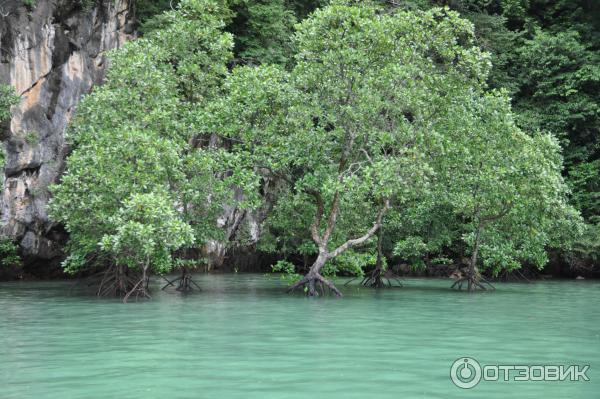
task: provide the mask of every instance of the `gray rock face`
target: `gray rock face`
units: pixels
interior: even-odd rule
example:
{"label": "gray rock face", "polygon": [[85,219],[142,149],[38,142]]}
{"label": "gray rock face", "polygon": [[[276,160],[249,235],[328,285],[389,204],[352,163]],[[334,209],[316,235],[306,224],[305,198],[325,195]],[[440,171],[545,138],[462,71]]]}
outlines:
{"label": "gray rock face", "polygon": [[64,161],[67,151],[64,139],[65,129],[81,97],[102,81],[106,65],[105,52],[118,47],[131,38],[133,14],[129,0],[102,0],[89,10],[83,10],[78,0],[37,0],[36,5],[30,9],[17,0],[0,0],[0,82],[12,85],[21,97],[21,103],[13,109],[9,127],[1,133],[6,152],[6,162],[1,200],[1,229],[3,234],[13,237],[20,242],[25,260],[31,262],[59,259],[66,235],[61,227],[49,220],[46,209],[49,197],[48,186],[57,181],[64,167]]}

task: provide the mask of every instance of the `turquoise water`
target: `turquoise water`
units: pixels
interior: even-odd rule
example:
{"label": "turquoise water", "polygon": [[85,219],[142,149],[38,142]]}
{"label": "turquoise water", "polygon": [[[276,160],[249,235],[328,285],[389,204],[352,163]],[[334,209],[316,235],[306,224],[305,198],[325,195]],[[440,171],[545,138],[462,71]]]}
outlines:
{"label": "turquoise water", "polygon": [[[70,282],[0,283],[0,398],[266,398],[508,398],[599,398],[600,390],[600,283],[585,281],[540,282],[532,284],[499,284],[495,292],[471,294],[449,290],[450,280],[406,279],[404,288],[378,291],[347,286],[344,298],[310,298],[283,294],[284,282],[261,275],[199,275],[195,278],[204,288],[201,293],[187,295],[154,289],[152,301],[124,304],[114,300],[98,300]],[[468,391],[454,387],[448,375],[453,360],[469,355],[483,364],[590,364],[589,382],[483,382]]]}

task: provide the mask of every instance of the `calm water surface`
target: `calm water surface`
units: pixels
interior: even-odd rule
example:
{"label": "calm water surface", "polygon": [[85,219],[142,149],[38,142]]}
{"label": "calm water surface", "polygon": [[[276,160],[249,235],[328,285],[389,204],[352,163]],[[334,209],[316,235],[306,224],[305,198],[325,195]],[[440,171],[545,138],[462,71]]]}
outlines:
{"label": "calm water surface", "polygon": [[[449,280],[406,279],[405,288],[376,291],[347,286],[344,299],[289,296],[281,292],[284,285],[276,276],[250,275],[199,275],[195,278],[203,287],[203,292],[189,295],[153,290],[153,301],[125,304],[115,300],[99,300],[71,282],[0,283],[0,398],[216,398],[319,398],[486,398],[600,398],[600,282],[579,281],[541,282],[530,284],[500,284],[494,293],[468,294],[449,290]],[[448,372],[453,361],[462,356],[472,356],[484,364],[590,364],[590,382],[482,382],[472,390],[461,390],[451,383]]]}

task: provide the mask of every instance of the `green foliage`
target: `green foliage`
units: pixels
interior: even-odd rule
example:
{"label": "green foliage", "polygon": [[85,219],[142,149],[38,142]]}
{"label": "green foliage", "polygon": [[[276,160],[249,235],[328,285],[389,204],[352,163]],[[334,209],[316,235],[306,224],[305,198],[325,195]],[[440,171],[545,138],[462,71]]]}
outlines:
{"label": "green foliage", "polygon": [[589,162],[583,162],[573,165],[570,170],[568,176],[568,181],[572,190],[572,204],[582,211],[582,215],[588,220],[598,219],[600,215],[600,158]]}
{"label": "green foliage", "polygon": [[287,3],[289,7],[293,10],[298,20],[303,20],[311,13],[317,9],[326,6],[329,2],[329,0],[301,0],[297,1],[288,1]]}
{"label": "green foliage", "polygon": [[597,265],[600,260],[600,224],[596,223],[597,224],[588,224],[583,232],[575,241],[569,251],[566,252],[566,260],[574,271],[579,272],[586,272],[594,269],[594,265]]}
{"label": "green foliage", "polygon": [[[11,115],[10,111],[11,107],[18,104],[20,99],[16,94],[14,88],[8,85],[0,84],[0,129],[4,129],[4,123],[10,119]],[[4,147],[0,151],[0,168],[3,168],[5,163],[5,156]]]}
{"label": "green foliage", "polygon": [[134,4],[136,21],[138,33],[142,35],[142,36],[148,32],[161,28],[161,14],[166,11],[170,10],[172,7],[176,8],[179,2],[178,0],[135,0]]}
{"label": "green foliage", "polygon": [[507,17],[500,15],[480,12],[478,13],[466,13],[465,16],[474,23],[478,44],[486,51],[490,53],[493,67],[490,72],[488,79],[488,83],[494,88],[499,89],[505,89],[512,93],[517,92],[520,88],[520,81],[515,79],[514,72],[515,65],[518,65],[518,56],[515,50],[515,45],[523,41],[524,32],[510,30],[507,26]]}
{"label": "green foliage", "polygon": [[[588,221],[600,215],[600,211],[597,182],[599,177],[598,160],[600,156],[600,69],[600,58],[597,52],[589,48],[582,38],[584,34],[571,29],[555,32],[537,29],[530,40],[526,40],[517,51],[519,66],[517,74],[520,87],[515,99],[520,124],[530,129],[543,129],[552,133],[559,138],[565,154],[565,164],[567,171],[567,181],[572,189],[572,202]],[[582,250],[581,244],[585,242],[590,243],[589,239],[575,237],[580,250],[569,254],[572,258],[576,253],[584,257],[588,251]],[[573,263],[585,263],[590,260],[582,259]],[[588,253],[594,253],[594,246],[590,245]],[[591,225],[587,230],[586,236],[594,229]]]}
{"label": "green foliage", "polygon": [[[342,253],[326,265],[323,269],[323,275],[332,277],[341,274],[357,276],[364,276],[364,269],[375,265],[377,260],[377,253],[373,250],[369,251],[364,249],[361,252],[351,249]],[[387,263],[384,257],[382,267],[384,271],[387,267]]]}
{"label": "green foliage", "polygon": [[[508,62],[496,64],[493,85],[510,87],[519,125],[529,132],[542,129],[558,137],[564,153],[567,182],[572,191],[571,201],[581,212],[587,222],[600,215],[598,203],[598,160],[600,156],[600,98],[599,94],[600,60],[598,53],[600,42],[600,3],[581,0],[533,0],[521,3],[519,10],[508,15],[501,3],[500,9],[508,18],[504,28],[500,27],[496,31],[508,38],[512,34],[517,35],[514,41],[496,40],[492,35],[488,35]],[[491,13],[495,10],[485,6],[480,13]],[[594,228],[590,226],[585,232],[586,237]],[[582,259],[574,262],[586,263],[590,260]],[[576,251],[583,256],[587,251]],[[583,242],[591,242],[582,237]],[[572,251],[568,256],[575,256]]]}
{"label": "green foliage", "polygon": [[542,129],[552,132],[563,140],[563,145],[568,151],[568,162],[585,160],[591,155],[597,155],[597,149],[600,144],[597,134],[600,128],[600,57],[594,52],[590,51],[583,45],[577,32],[569,31],[552,34],[538,30],[532,40],[527,40],[518,53],[521,64],[521,88],[518,95],[518,108],[522,115],[524,125],[533,130]]}
{"label": "green foliage", "polygon": [[[231,187],[247,182],[235,170],[237,160],[223,151],[209,151],[196,143],[202,142],[203,125],[197,120],[195,111],[206,99],[217,95],[222,77],[227,72],[226,63],[231,58],[232,36],[221,31],[224,24],[220,17],[220,3],[208,0],[189,0],[181,2],[178,10],[164,14],[166,25],[110,54],[111,64],[105,84],[83,99],[68,135],[73,151],[67,160],[67,169],[60,184],[52,189],[54,196],[49,207],[54,219],[65,223],[70,236],[66,269],[72,272],[93,262],[104,262],[108,254],[122,264],[138,263],[147,256],[156,272],[168,270],[167,253],[192,243],[181,223],[187,223],[193,232],[195,245],[200,245],[210,237],[217,237],[216,215],[225,199],[233,194]],[[157,207],[152,213],[136,214],[135,209],[152,207],[153,202]],[[168,241],[162,242],[164,229],[173,229]],[[148,246],[136,246],[136,240],[148,242]],[[166,225],[161,225],[158,220],[164,216]]]}
{"label": "green foliage", "polygon": [[[227,24],[225,30],[234,34],[235,44],[235,64],[257,64],[264,63],[287,64],[291,59],[293,53],[292,44],[292,36],[296,20],[301,19],[325,2],[320,0],[307,0],[291,2],[283,0],[222,0],[220,13],[223,20]],[[157,1],[137,0],[135,4],[138,32],[144,35],[154,30],[163,29],[168,22],[162,12],[178,6],[179,1],[161,0]]]}
{"label": "green foliage", "polygon": [[[511,115],[509,101],[504,93],[492,93],[474,100],[464,114],[459,114],[464,108],[462,101],[459,108],[452,111],[461,126],[462,133],[451,141],[453,145],[442,160],[440,173],[448,183],[448,198],[458,214],[467,222],[463,239],[475,252],[481,243],[481,256],[485,267],[492,268],[495,274],[504,269],[520,267],[521,262],[527,262],[541,268],[547,262],[545,247],[553,245],[565,245],[558,232],[576,234],[578,219],[574,211],[566,202],[567,190],[561,175],[562,161],[558,144],[550,135],[537,134],[529,137],[517,127]],[[571,230],[566,228],[573,223]]]}
{"label": "green foliage", "polygon": [[23,3],[25,6],[26,7],[31,10],[31,9],[35,8],[37,4],[37,0],[23,0]]}
{"label": "green foliage", "polygon": [[30,131],[26,133],[25,132],[24,140],[25,138],[25,142],[31,146],[34,146],[38,144],[40,139],[39,134],[35,131]]}
{"label": "green foliage", "polygon": [[567,182],[572,190],[571,202],[580,210],[587,221],[599,215],[596,199],[598,190],[594,183],[597,175],[596,161],[600,158],[599,128],[600,104],[598,93],[600,30],[600,3],[583,0],[457,0],[450,2],[435,0],[428,6],[416,1],[405,1],[404,6],[417,5],[427,8],[434,4],[448,4],[474,23],[478,43],[491,54],[494,67],[489,76],[489,84],[496,88],[506,88],[511,93],[516,123],[526,132],[534,136],[538,130],[546,131],[559,138],[564,153]]}
{"label": "green foliage", "polygon": [[167,273],[172,270],[173,264],[171,254],[174,250],[191,246],[194,242],[194,235],[191,226],[183,221],[173,206],[174,201],[167,193],[150,193],[148,194],[134,194],[128,199],[124,201],[122,206],[110,222],[116,229],[114,233],[105,235],[101,240],[100,246],[102,250],[110,252],[115,256],[117,264],[126,265],[131,268],[151,266],[156,273]]}
{"label": "green foliage", "polygon": [[395,244],[394,251],[394,255],[398,256],[403,259],[408,261],[413,268],[420,268],[425,266],[423,259],[426,254],[431,251],[426,242],[424,242],[422,237],[416,236],[409,236],[400,240]]}
{"label": "green foliage", "polygon": [[296,21],[293,11],[289,9],[285,0],[237,0],[232,2],[232,10],[236,14],[228,28],[235,36],[235,53],[246,63],[260,64],[258,63],[285,64],[289,61],[292,52],[291,35]]}
{"label": "green foliage", "polygon": [[271,267],[273,273],[281,273],[280,278],[288,284],[291,284],[299,280],[301,276],[295,271],[295,265],[288,261],[280,260],[273,265]]}
{"label": "green foliage", "polygon": [[10,112],[10,108],[15,105],[19,103],[19,97],[17,96],[13,87],[8,85],[0,84],[0,122],[3,122],[9,119],[11,115]]}
{"label": "green foliage", "polygon": [[272,266],[272,271],[275,273],[279,273],[290,274],[294,272],[295,270],[295,265],[292,263],[288,261],[283,260],[279,260],[273,265]]}
{"label": "green foliage", "polygon": [[21,258],[18,253],[18,247],[13,241],[8,238],[0,238],[0,265],[7,267],[19,267],[23,264]]}
{"label": "green foliage", "polygon": [[96,3],[96,0],[78,0],[79,3],[81,7],[84,11],[89,11],[93,8]]}
{"label": "green foliage", "polygon": [[[489,66],[487,56],[474,46],[472,26],[449,10],[438,9],[427,12],[382,13],[370,3],[355,5],[345,2],[336,3],[318,11],[298,26],[295,43],[297,49],[296,64],[290,72],[271,66],[237,68],[225,84],[228,97],[217,99],[206,111],[209,129],[221,132],[233,141],[235,151],[250,159],[265,179],[277,179],[286,183],[273,210],[275,235],[284,234],[279,243],[299,250],[309,239],[315,243],[312,248],[331,252],[334,259],[355,244],[351,238],[365,234],[377,219],[378,208],[386,210],[385,203],[391,200],[400,205],[410,202],[426,191],[432,168],[429,153],[445,147],[444,129],[432,129],[432,121],[446,109],[449,97],[458,98],[484,83]],[[352,265],[353,273],[359,273],[356,258],[367,255],[354,253],[340,265]],[[359,262],[365,266],[373,263],[370,255]]]}
{"label": "green foliage", "polygon": [[[572,191],[572,200],[589,222],[599,215],[599,85],[597,21],[589,16],[595,8],[579,1],[519,0],[455,0],[449,4],[462,15],[447,8],[427,8],[447,1],[407,0],[391,8],[387,2],[339,0],[288,2],[281,0],[186,0],[176,3],[137,1],[136,6],[144,37],[113,53],[106,83],[83,100],[68,138],[73,148],[62,183],[53,189],[52,216],[65,223],[71,236],[69,271],[108,256],[132,267],[149,263],[155,272],[165,272],[180,263],[171,259],[172,251],[222,236],[215,222],[222,205],[267,211],[260,249],[308,262],[327,253],[323,274],[349,273],[359,275],[376,261],[372,238],[386,211],[384,248],[416,267],[478,253],[480,264],[495,273],[527,263],[540,267],[546,263],[546,247],[574,247],[571,253],[594,257],[593,228],[584,229],[576,212],[566,204],[568,189],[561,175],[563,163],[558,142],[566,150],[567,182]],[[293,264],[283,260],[272,268],[297,280]],[[269,187],[268,204],[261,204],[261,187]],[[172,231],[169,240],[158,242],[161,230]],[[535,11],[542,6],[553,11],[546,16]]]}
{"label": "green foliage", "polygon": [[275,194],[276,202],[273,206],[263,226],[263,234],[258,244],[258,248],[262,251],[279,254],[285,258],[292,255],[297,254],[301,255],[306,259],[318,253],[318,249],[306,228],[312,222],[313,210],[311,207],[306,207],[304,201],[296,196],[286,188],[282,188]]}

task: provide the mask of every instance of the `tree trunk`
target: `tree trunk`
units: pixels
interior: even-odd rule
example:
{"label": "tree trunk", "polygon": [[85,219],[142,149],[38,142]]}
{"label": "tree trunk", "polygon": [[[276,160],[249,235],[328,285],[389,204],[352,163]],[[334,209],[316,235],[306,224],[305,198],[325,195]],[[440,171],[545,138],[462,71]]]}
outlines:
{"label": "tree trunk", "polygon": [[176,290],[179,291],[184,292],[188,292],[193,291],[193,289],[192,284],[193,284],[200,289],[198,285],[193,281],[192,276],[192,275],[187,267],[183,267],[182,270],[182,274],[180,278],[179,284]]}
{"label": "tree trunk", "polygon": [[385,286],[383,282],[382,275],[383,272],[382,268],[383,258],[382,250],[383,234],[383,230],[381,226],[377,232],[377,257],[374,275],[375,278],[373,282],[373,287],[379,288]]}
{"label": "tree trunk", "polygon": [[327,260],[327,256],[325,252],[321,252],[316,260],[311,267],[306,277],[308,280],[309,287],[308,294],[310,296],[319,296],[315,288],[316,283],[321,281],[319,280],[324,278],[320,275],[320,271],[324,266]]}
{"label": "tree trunk", "polygon": [[[294,291],[297,287],[307,286],[307,292],[309,296],[317,296],[316,285],[318,283],[322,290],[324,285],[331,289],[339,298],[344,295],[336,288],[334,284],[324,278],[320,273],[321,270],[327,261],[334,258],[350,248],[362,244],[374,235],[381,226],[383,218],[390,206],[390,201],[387,197],[383,202],[382,206],[379,210],[376,220],[371,228],[361,237],[350,239],[332,251],[327,250],[328,244],[335,227],[339,211],[340,195],[339,191],[335,192],[325,230],[321,235],[319,230],[324,212],[324,202],[320,192],[313,190],[306,190],[306,192],[314,197],[317,210],[310,230],[313,240],[317,245],[319,249],[319,254],[306,276],[288,288],[288,292]],[[340,172],[345,162],[345,155],[340,162]]]}
{"label": "tree trunk", "polygon": [[136,300],[140,296],[150,299],[151,297],[149,294],[148,286],[149,278],[148,274],[149,268],[149,262],[148,260],[142,265],[141,269],[142,271],[142,275],[138,282],[132,288],[124,297],[122,302],[126,303],[131,295],[135,293],[136,295]]}
{"label": "tree trunk", "polygon": [[126,277],[126,267],[122,265],[117,265],[116,276],[116,291],[117,295],[125,295],[128,291],[128,285]]}
{"label": "tree trunk", "polygon": [[479,244],[481,231],[481,227],[479,225],[477,229],[473,250],[470,262],[468,272],[468,291],[473,291],[475,288],[475,284],[477,283],[476,266],[478,254]]}
{"label": "tree trunk", "polygon": [[466,276],[456,281],[452,286],[452,288],[457,287],[460,291],[464,283],[467,282],[467,290],[470,292],[478,289],[486,290],[487,288],[482,284],[486,284],[489,288],[494,289],[494,288],[488,281],[481,277],[476,266],[478,258],[478,253],[480,242],[482,227],[480,223],[476,231],[476,236],[474,241],[472,254],[470,259]]}
{"label": "tree trunk", "polygon": [[361,284],[366,287],[379,288],[385,287],[383,272],[383,255],[382,251],[383,233],[381,226],[376,234],[377,236],[377,257],[376,264],[374,270],[370,274],[365,276]]}
{"label": "tree trunk", "polygon": [[319,254],[309,271],[303,278],[288,288],[288,292],[291,292],[300,287],[307,287],[307,296],[318,296],[317,285],[321,286],[325,285],[333,291],[335,295],[339,297],[343,296],[341,292],[335,287],[335,285],[323,277],[320,273],[321,270],[324,266],[329,258],[329,254],[325,250],[320,250]]}

